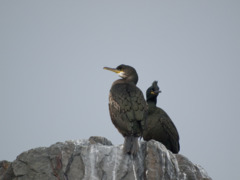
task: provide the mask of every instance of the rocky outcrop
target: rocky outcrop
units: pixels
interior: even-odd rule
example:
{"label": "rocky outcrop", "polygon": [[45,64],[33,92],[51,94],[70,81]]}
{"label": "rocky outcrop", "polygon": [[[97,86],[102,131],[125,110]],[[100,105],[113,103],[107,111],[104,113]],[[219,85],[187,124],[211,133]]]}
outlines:
{"label": "rocky outcrop", "polygon": [[202,167],[195,165],[185,157],[179,154],[173,154],[165,148],[165,146],[160,143],[153,140],[140,143],[140,150],[135,158],[133,157],[122,153],[122,145],[117,146],[113,146],[111,142],[105,138],[101,137],[91,137],[87,140],[67,141],[63,143],[57,143],[47,148],[43,147],[34,149],[24,152],[18,156],[16,160],[11,163],[6,161],[0,161],[0,179],[7,180],[91,180],[162,180],[210,180],[210,178]]}

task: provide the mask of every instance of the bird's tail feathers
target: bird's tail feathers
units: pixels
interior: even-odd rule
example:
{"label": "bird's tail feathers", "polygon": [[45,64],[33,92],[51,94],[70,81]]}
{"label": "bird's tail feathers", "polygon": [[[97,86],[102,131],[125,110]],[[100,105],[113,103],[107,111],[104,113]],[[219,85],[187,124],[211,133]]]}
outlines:
{"label": "bird's tail feathers", "polygon": [[127,136],[125,137],[124,146],[124,153],[132,155],[134,155],[134,157],[137,153],[139,149],[138,141],[138,137],[131,136]]}

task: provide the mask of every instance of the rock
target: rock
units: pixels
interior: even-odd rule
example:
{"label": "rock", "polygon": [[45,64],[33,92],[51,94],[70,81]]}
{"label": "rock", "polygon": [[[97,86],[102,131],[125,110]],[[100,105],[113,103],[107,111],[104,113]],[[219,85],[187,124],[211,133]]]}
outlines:
{"label": "rock", "polygon": [[10,162],[3,160],[5,161],[0,161],[0,179],[3,180],[11,179],[13,178],[12,175],[14,175],[13,172],[12,166]]}
{"label": "rock", "polygon": [[[10,162],[3,160],[5,161],[0,161],[0,175],[1,175],[5,173],[8,169],[11,164]],[[2,176],[0,176],[0,177],[1,177]]]}
{"label": "rock", "polygon": [[110,141],[104,137],[95,136],[91,136],[89,139],[89,141],[91,144],[95,144],[99,143],[99,144],[112,146],[114,144],[110,143],[112,142]]}
{"label": "rock", "polygon": [[0,161],[0,179],[7,180],[91,180],[144,180],[153,180],[157,179],[170,180],[211,180],[204,169],[199,165],[195,165],[185,157],[179,154],[173,154],[165,148],[165,146],[158,142],[153,140],[146,142],[140,142],[140,149],[136,157],[128,155],[122,153],[123,145],[113,146],[110,141],[103,137],[97,137],[95,136],[88,139],[90,140],[67,141],[63,143],[56,143],[47,148],[40,148],[32,149],[21,154],[12,163],[5,161]]}

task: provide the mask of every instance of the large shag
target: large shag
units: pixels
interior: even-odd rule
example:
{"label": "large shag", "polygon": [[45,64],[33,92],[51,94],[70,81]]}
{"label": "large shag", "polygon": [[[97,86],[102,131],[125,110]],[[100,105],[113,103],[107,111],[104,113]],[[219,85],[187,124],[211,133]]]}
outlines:
{"label": "large shag", "polygon": [[148,106],[148,115],[146,123],[146,127],[144,131],[143,136],[144,140],[148,141],[152,139],[160,142],[166,146],[166,148],[174,153],[178,153],[180,149],[179,139],[179,135],[177,130],[174,124],[166,112],[162,109],[156,106],[157,102],[157,97],[160,92],[159,88],[157,84],[157,81],[154,81],[151,86],[147,89],[146,93]]}
{"label": "large shag", "polygon": [[125,139],[124,142],[124,152],[128,154],[135,155],[137,154],[139,148],[138,143],[138,137],[142,137],[144,127],[147,113],[147,104],[145,100],[142,92],[136,85],[138,81],[138,76],[136,71],[133,67],[126,65],[121,64],[116,68],[103,67],[104,69],[109,70],[118,74],[122,79],[119,79],[113,82],[112,86],[110,90],[109,99],[109,109],[110,115],[112,122]]}

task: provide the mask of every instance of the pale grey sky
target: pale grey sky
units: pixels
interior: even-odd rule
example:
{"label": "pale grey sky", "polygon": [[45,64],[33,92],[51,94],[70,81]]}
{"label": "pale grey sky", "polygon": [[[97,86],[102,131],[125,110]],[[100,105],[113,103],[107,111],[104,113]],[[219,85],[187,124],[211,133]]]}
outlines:
{"label": "pale grey sky", "polygon": [[239,80],[240,74],[240,34],[240,1],[234,0],[224,1],[220,0],[178,1],[141,1],[70,1],[54,0],[30,1],[23,0],[19,1],[0,1],[0,124],[0,160],[13,160],[24,151],[41,146],[48,146],[59,141],[63,142],[72,139],[86,139],[93,135],[106,137],[116,145],[123,144],[123,139],[111,122],[108,110],[108,95],[112,82],[119,77],[115,74],[103,70],[104,66],[115,67],[120,64],[127,64],[135,67],[139,75],[139,81],[138,85],[144,93],[154,80],[158,80],[162,92],[158,98],[158,106],[164,109],[173,120],[179,132],[181,149],[180,153],[189,158],[192,162],[203,166],[212,178],[218,180],[239,179],[240,144],[239,140],[240,134],[239,130],[240,86]]}

